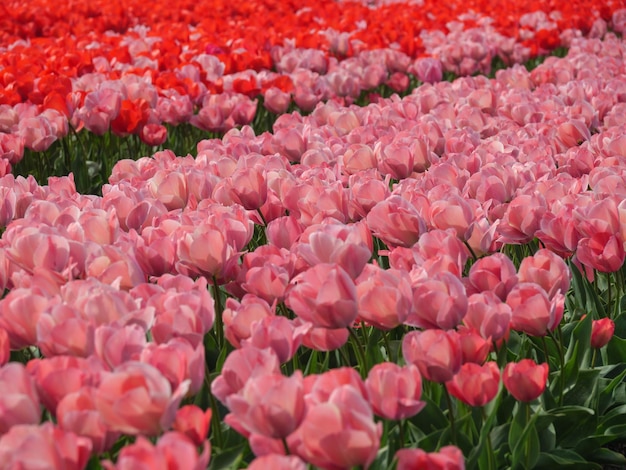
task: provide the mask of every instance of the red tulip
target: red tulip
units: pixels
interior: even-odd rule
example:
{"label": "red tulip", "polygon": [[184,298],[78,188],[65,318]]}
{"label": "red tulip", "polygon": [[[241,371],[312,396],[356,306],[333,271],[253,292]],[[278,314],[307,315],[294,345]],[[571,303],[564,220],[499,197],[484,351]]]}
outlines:
{"label": "red tulip", "polygon": [[539,397],[545,391],[549,370],[549,365],[545,363],[539,365],[531,359],[525,359],[515,363],[511,362],[506,365],[502,377],[504,385],[511,395],[517,400],[525,402],[529,402]]}
{"label": "red tulip", "polygon": [[614,321],[608,318],[604,318],[602,319],[593,321],[592,324],[591,343],[591,347],[596,348],[601,348],[606,345],[610,341],[613,336],[615,328],[615,324]]}
{"label": "red tulip", "polygon": [[467,363],[462,366],[459,371],[450,381],[446,382],[446,387],[449,393],[465,403],[476,407],[483,406],[495,398],[499,389],[500,373],[496,362],[487,362],[483,366],[473,363]]}

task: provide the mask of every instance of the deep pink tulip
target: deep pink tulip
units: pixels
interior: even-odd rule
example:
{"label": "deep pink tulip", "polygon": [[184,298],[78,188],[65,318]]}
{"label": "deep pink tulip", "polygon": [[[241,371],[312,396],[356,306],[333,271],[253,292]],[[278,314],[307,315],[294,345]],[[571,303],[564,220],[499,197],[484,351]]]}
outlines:
{"label": "deep pink tulip", "polygon": [[525,402],[529,402],[539,397],[545,390],[549,372],[549,368],[548,363],[538,364],[531,359],[525,359],[516,363],[512,362],[507,364],[502,375],[503,382],[506,388],[513,397],[517,400]]}
{"label": "deep pink tulip", "polygon": [[374,366],[369,372],[365,384],[368,393],[369,401],[376,415],[389,420],[401,420],[412,417],[421,411],[426,403],[421,401],[422,385],[421,376],[416,366],[412,365],[401,367],[393,363],[385,362]]}
{"label": "deep pink tulip", "polygon": [[359,391],[347,384],[334,390],[326,402],[320,403],[311,407],[298,431],[302,438],[302,447],[297,451],[303,458],[314,465],[324,468],[335,469],[351,468],[355,466],[362,466],[367,469],[375,458],[379,448],[382,425],[374,422],[372,410],[369,404]]}
{"label": "deep pink tulip", "polygon": [[546,202],[544,197],[538,193],[533,194],[521,194],[515,197],[509,204],[503,216],[500,224],[498,230],[502,236],[502,240],[508,243],[526,243],[533,239],[536,233],[539,229],[540,220],[546,211]]}
{"label": "deep pink tulip", "polygon": [[463,453],[460,449],[454,446],[444,446],[437,452],[428,453],[420,449],[401,449],[395,454],[398,461],[397,470],[465,470],[465,465]]}
{"label": "deep pink tulip", "polygon": [[443,383],[451,379],[460,369],[462,362],[462,352],[459,334],[453,330],[447,331],[436,329],[421,331],[413,331],[405,335],[402,344],[402,353],[406,362],[417,366],[423,377],[434,382]]}
{"label": "deep pink tulip", "polygon": [[310,375],[304,378],[304,383],[306,394],[306,401],[309,406],[327,401],[334,390],[344,385],[349,385],[358,391],[363,397],[367,399],[367,392],[364,383],[359,374],[355,369],[348,367],[342,367],[333,369],[318,375]]}
{"label": "deep pink tulip", "polygon": [[241,425],[250,432],[274,438],[285,438],[298,428],[304,418],[306,410],[304,398],[303,377],[299,370],[290,377],[286,377],[280,374],[271,374],[249,378],[243,388],[237,393],[230,395],[226,400],[227,406],[236,417]]}
{"label": "deep pink tulip", "polygon": [[471,362],[479,364],[483,364],[487,358],[491,350],[492,343],[490,338],[483,338],[479,333],[472,329],[463,327],[458,328],[461,345],[463,359],[463,363]]}
{"label": "deep pink tulip", "polygon": [[291,282],[292,286],[288,292],[285,304],[294,311],[301,319],[311,322],[315,327],[319,327],[335,329],[348,327],[352,325],[358,315],[358,306],[356,286],[347,272],[337,264],[317,264],[294,278]]}
{"label": "deep pink tulip", "polygon": [[608,318],[604,318],[599,320],[594,320],[592,323],[591,347],[596,348],[601,348],[606,345],[610,341],[613,336],[615,329],[615,325],[614,321]]}
{"label": "deep pink tulip", "polygon": [[626,253],[624,249],[624,243],[619,232],[615,235],[605,232],[601,232],[593,235],[593,236],[580,239],[576,251],[576,256],[581,263],[587,266],[602,272],[615,272],[621,268],[626,257]]}
{"label": "deep pink tulip", "polygon": [[467,363],[462,366],[457,374],[449,381],[445,384],[449,393],[465,403],[476,407],[483,406],[495,398],[499,389],[500,373],[496,362],[487,362],[483,366],[473,363]]}
{"label": "deep pink tulip", "polygon": [[10,343],[9,336],[6,330],[0,327],[0,368],[4,365],[9,361],[10,357]]}
{"label": "deep pink tulip", "polygon": [[21,468],[27,469],[44,468],[55,470],[82,470],[87,466],[92,450],[91,441],[87,438],[78,436],[71,432],[67,432],[55,426],[49,421],[40,426],[34,425],[16,425],[0,438],[0,468],[7,470]]}
{"label": "deep pink tulip", "polygon": [[158,435],[164,430],[169,429],[175,418],[175,412],[188,390],[190,381],[183,382],[178,389],[173,391],[169,382],[158,370],[151,365],[139,362],[131,361],[121,365],[113,372],[104,374],[95,394],[96,407],[110,430],[133,435],[142,434],[150,436]]}

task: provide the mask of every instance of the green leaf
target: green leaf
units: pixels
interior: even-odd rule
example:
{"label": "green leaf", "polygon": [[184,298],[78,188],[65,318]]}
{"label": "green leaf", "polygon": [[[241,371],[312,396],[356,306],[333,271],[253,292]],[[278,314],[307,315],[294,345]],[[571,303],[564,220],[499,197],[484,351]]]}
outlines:
{"label": "green leaf", "polygon": [[568,390],[564,396],[564,405],[577,405],[589,407],[594,400],[594,393],[597,394],[597,382],[600,374],[600,370],[595,369],[579,370],[577,382]]}
{"label": "green leaf", "polygon": [[428,397],[422,397],[422,401],[426,402],[426,406],[422,409],[418,415],[410,420],[412,424],[413,424],[427,435],[431,433],[435,430],[442,430],[449,426],[449,421],[440,408]]}
{"label": "green leaf", "polygon": [[599,395],[598,407],[599,413],[604,413],[607,409],[611,407],[614,402],[614,392],[617,387],[622,384],[626,375],[626,368],[621,373],[610,381],[602,390]]}
{"label": "green leaf", "polygon": [[569,470],[602,470],[601,466],[597,464],[588,462],[581,456],[575,452],[563,449],[555,449],[550,452],[540,452],[538,461],[534,469],[541,470],[553,470],[556,468],[566,468]]}
{"label": "green leaf", "polygon": [[241,461],[245,458],[247,451],[248,444],[246,442],[239,445],[220,452],[219,450],[215,452],[211,459],[209,470],[214,470],[233,469],[240,468]]}
{"label": "green leaf", "polygon": [[613,337],[607,346],[607,356],[610,363],[613,364],[626,362],[626,340],[616,336]]}
{"label": "green leaf", "polygon": [[537,430],[535,424],[538,416],[536,413],[526,424],[522,432],[517,441],[511,441],[511,435],[509,435],[509,445],[512,449],[512,469],[528,469],[533,468],[538,460],[540,452],[540,445]]}
{"label": "green leaf", "polygon": [[604,448],[602,448],[597,450],[591,458],[595,462],[602,464],[609,465],[613,465],[617,466],[626,467],[626,456],[617,452]]}

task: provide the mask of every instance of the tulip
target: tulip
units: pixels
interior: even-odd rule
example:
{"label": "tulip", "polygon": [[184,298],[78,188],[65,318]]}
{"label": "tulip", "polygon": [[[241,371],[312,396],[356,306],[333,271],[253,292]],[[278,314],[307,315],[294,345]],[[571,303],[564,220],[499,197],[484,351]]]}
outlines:
{"label": "tulip", "polygon": [[460,449],[454,446],[444,446],[437,452],[428,453],[420,449],[401,449],[396,454],[398,461],[397,470],[465,470],[465,465],[463,453]]}
{"label": "tulip", "polygon": [[615,325],[614,321],[608,318],[602,318],[604,319],[596,320],[592,321],[591,347],[599,349],[608,344],[613,336],[615,329]]}
{"label": "tulip", "polygon": [[274,438],[285,438],[299,426],[305,415],[305,405],[302,373],[298,371],[288,378],[280,374],[271,374],[249,378],[245,385],[238,393],[229,395],[225,402],[227,406],[245,429],[251,432]]}
{"label": "tulip", "polygon": [[296,456],[288,456],[273,454],[269,454],[258,458],[252,461],[248,467],[249,470],[264,470],[268,469],[277,470],[306,470],[307,466],[301,459]]}
{"label": "tulip", "polygon": [[402,353],[406,362],[416,365],[423,377],[434,382],[443,383],[451,380],[461,367],[462,359],[462,350],[459,335],[455,330],[446,331],[433,329],[422,331],[414,331],[405,335],[402,344]]}
{"label": "tulip", "polygon": [[35,383],[21,363],[11,362],[0,368],[0,434],[6,433],[14,426],[22,424],[36,424],[40,422],[41,416],[40,403]]}
{"label": "tulip", "polygon": [[401,367],[393,363],[385,362],[374,366],[369,372],[365,384],[368,394],[369,400],[376,415],[389,420],[402,420],[414,416],[424,408],[425,402],[420,401],[422,385],[421,376],[416,366],[412,365]]}
{"label": "tulip", "polygon": [[210,408],[205,411],[194,405],[187,405],[178,409],[176,413],[175,420],[172,426],[174,430],[186,435],[197,446],[201,446],[207,438],[211,421],[212,411]]}
{"label": "tulip", "polygon": [[545,391],[549,370],[549,365],[545,363],[539,365],[531,359],[524,359],[517,363],[508,363],[505,368],[502,377],[504,385],[511,395],[517,400],[525,402],[529,402],[539,397]]}
{"label": "tulip", "polygon": [[500,377],[500,372],[495,362],[487,362],[483,366],[473,363],[467,363],[462,366],[459,371],[450,381],[446,382],[446,387],[449,393],[465,403],[476,407],[483,406],[495,398],[498,392]]}

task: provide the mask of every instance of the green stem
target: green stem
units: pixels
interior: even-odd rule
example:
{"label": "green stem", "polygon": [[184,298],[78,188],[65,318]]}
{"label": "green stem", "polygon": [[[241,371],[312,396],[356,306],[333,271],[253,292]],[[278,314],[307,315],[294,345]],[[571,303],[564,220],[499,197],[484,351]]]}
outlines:
{"label": "green stem", "polygon": [[387,330],[382,330],[382,333],[385,346],[387,353],[387,360],[391,362],[395,362],[396,361],[392,361],[391,354],[391,350],[390,343]]}
{"label": "green stem", "polygon": [[591,367],[594,368],[595,368],[595,363],[597,352],[597,348],[594,348],[592,355],[591,363]]}
{"label": "green stem", "polygon": [[[563,341],[558,340],[553,333],[549,331],[549,335],[556,345],[557,346],[560,370],[560,375],[559,373],[560,380],[560,384],[559,403],[560,407],[563,403],[564,390],[565,386],[564,363],[564,355],[562,342]],[[558,332],[562,340],[562,334],[560,325],[558,326]]]}
{"label": "green stem", "polygon": [[205,365],[205,381],[206,393],[208,393],[210,404],[212,411],[212,424],[211,428],[215,436],[215,443],[218,448],[223,448],[223,441],[221,429],[221,419],[217,402],[211,391],[211,379],[208,367],[208,365]]}
{"label": "green stem", "polygon": [[[530,439],[527,438],[525,444],[525,451],[526,461],[525,468],[528,469],[530,468]],[[525,403],[526,411],[526,415],[525,426],[527,426],[530,421],[530,405],[527,401],[527,403]]]}
{"label": "green stem", "polygon": [[455,424],[454,414],[452,404],[452,400],[450,395],[445,385],[442,385],[446,399],[448,408],[448,417],[450,422],[450,426],[452,439],[452,443],[456,445],[457,443],[457,438]]}
{"label": "green stem", "polygon": [[217,345],[220,351],[223,346],[223,323],[222,318],[223,308],[221,302],[220,290],[216,276],[213,276],[213,289],[215,304],[215,325]]}
{"label": "green stem", "polygon": [[348,328],[350,336],[351,336],[354,342],[353,345],[353,349],[354,349],[358,359],[360,372],[362,377],[365,378],[367,373],[367,369],[366,358],[363,347],[358,336],[353,328]]}
{"label": "green stem", "polygon": [[[495,458],[492,441],[491,440],[490,434],[488,431],[487,435],[488,457],[488,470],[496,470],[496,463]],[[482,409],[483,426],[487,419],[486,412],[484,406]]]}

